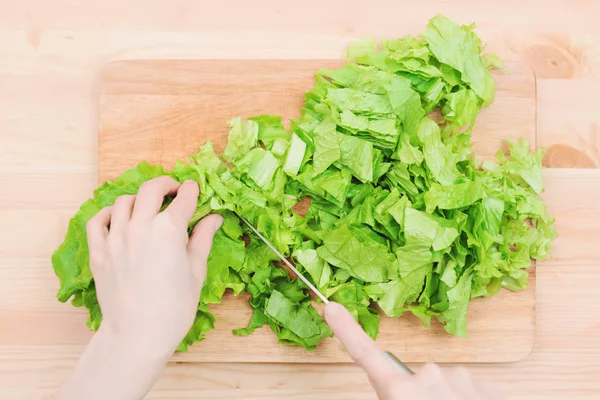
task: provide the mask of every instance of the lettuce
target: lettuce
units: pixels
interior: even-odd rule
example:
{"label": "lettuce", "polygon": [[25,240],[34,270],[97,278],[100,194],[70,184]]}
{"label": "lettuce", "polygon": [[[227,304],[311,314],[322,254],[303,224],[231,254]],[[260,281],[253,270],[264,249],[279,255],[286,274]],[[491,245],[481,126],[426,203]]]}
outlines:
{"label": "lettuce", "polygon": [[339,229],[323,232],[321,236],[323,246],[317,248],[317,252],[318,256],[332,265],[339,268],[344,269],[352,276],[366,282],[384,282],[395,275],[395,256],[388,250],[386,245],[379,242],[364,234],[359,230],[353,227],[344,226]]}
{"label": "lettuce", "polygon": [[[346,306],[371,337],[378,335],[379,319],[376,304],[389,317],[398,317],[409,311],[427,325],[436,317],[450,334],[466,336],[468,304],[475,297],[492,296],[502,289],[525,290],[532,259],[547,258],[557,232],[542,200],[542,149],[532,153],[526,140],[510,143],[508,154],[498,152],[496,162],[475,163],[470,144],[470,131],[480,110],[492,103],[495,88],[489,69],[503,65],[495,55],[481,55],[482,45],[471,26],[460,26],[440,15],[433,18],[420,38],[408,37],[380,42],[363,41],[348,50],[349,62],[338,70],[318,70],[313,89],[307,93],[300,118],[291,121],[289,133],[278,116],[261,115],[247,119],[233,118],[223,161],[209,143],[170,170],[144,162],[100,186],[70,221],[65,239],[52,256],[53,269],[60,282],[57,300],[89,309],[88,326],[95,331],[103,321],[90,268],[85,225],[101,208],[111,205],[120,195],[136,193],[143,182],[166,174],[181,182],[190,178],[198,182],[201,194],[188,231],[203,217],[214,211],[225,217],[208,259],[208,273],[192,328],[179,346],[180,351],[203,339],[216,322],[208,307],[217,307],[226,292],[248,292],[253,315],[247,327],[233,330],[235,335],[247,335],[267,324],[282,343],[313,349],[331,332],[314,307],[303,283],[278,266],[276,256],[239,221],[238,214],[246,218],[284,254],[292,257],[310,280],[330,298]],[[296,204],[311,199],[306,213],[295,213]],[[429,114],[436,109],[442,118]]]}
{"label": "lettuce", "polygon": [[363,285],[359,281],[353,280],[332,288],[327,294],[332,300],[345,306],[360,324],[370,337],[376,338],[379,330],[379,324],[380,320],[377,310],[371,307],[368,295]]}
{"label": "lettuce", "polygon": [[482,100],[484,105],[491,103],[495,90],[494,82],[487,69],[487,63],[480,54],[482,50],[481,41],[473,31],[474,25],[461,27],[438,13],[429,23],[423,35],[432,54],[442,63],[460,72],[461,80],[471,88],[474,93]]}

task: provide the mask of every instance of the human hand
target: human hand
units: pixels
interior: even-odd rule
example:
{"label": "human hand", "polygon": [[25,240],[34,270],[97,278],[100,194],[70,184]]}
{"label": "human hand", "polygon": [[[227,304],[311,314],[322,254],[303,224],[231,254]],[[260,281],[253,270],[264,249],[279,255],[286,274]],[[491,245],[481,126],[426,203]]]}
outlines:
{"label": "human hand", "polygon": [[[181,185],[170,177],[165,176],[147,182],[142,185],[137,196],[120,196],[113,206],[104,209],[89,221],[87,228],[90,253],[90,265],[96,284],[97,296],[103,315],[101,328],[119,339],[153,352],[159,352],[169,358],[192,325],[195,317],[201,290],[206,276],[206,263],[214,235],[222,223],[222,217],[215,215],[205,218],[197,225],[188,242],[187,227],[197,206],[199,191],[196,181],[188,181]],[[164,212],[159,212],[165,196],[178,194]]]}
{"label": "human hand", "polygon": [[[83,392],[89,398],[131,399],[143,397],[163,370],[167,361],[192,326],[196,313],[201,290],[206,276],[206,265],[213,238],[223,221],[220,215],[211,215],[200,221],[188,239],[187,228],[197,206],[199,188],[196,182],[190,181],[180,184],[170,177],[164,176],[144,183],[136,196],[132,195],[119,197],[113,206],[103,209],[88,222],[87,229],[91,269],[103,318],[101,325],[81,359],[73,377],[63,391],[62,399],[81,398]],[[166,195],[177,195],[164,211],[160,211]]]}
{"label": "human hand", "polygon": [[342,343],[353,360],[366,372],[372,386],[381,400],[401,400],[412,399],[435,400],[439,399],[452,400],[499,400],[504,398],[501,394],[489,388],[487,384],[474,380],[465,368],[457,368],[446,371],[434,364],[428,364],[424,366],[414,375],[404,375],[396,368],[355,320],[351,313],[338,303],[330,302],[325,307],[325,319],[334,333]]}

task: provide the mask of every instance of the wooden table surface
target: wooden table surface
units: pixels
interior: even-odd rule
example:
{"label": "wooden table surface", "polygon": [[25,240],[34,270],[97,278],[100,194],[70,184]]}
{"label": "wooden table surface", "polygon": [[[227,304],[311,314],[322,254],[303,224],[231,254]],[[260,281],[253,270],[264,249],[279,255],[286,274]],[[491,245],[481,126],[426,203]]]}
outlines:
{"label": "wooden table surface", "polygon": [[[512,399],[600,399],[600,177],[600,2],[596,0],[531,0],[325,1],[221,1],[133,0],[127,1],[23,0],[19,2],[0,0],[0,280],[10,280],[19,274],[20,266],[32,266],[57,287],[48,258],[66,232],[66,221],[97,185],[97,77],[103,64],[120,58],[338,58],[348,42],[357,37],[396,37],[421,31],[429,18],[439,11],[462,23],[478,22],[478,32],[490,49],[506,59],[526,59],[538,78],[538,117],[537,146],[550,147],[545,160],[546,200],[556,218],[560,238],[556,241],[552,260],[539,264],[537,279],[536,341],[533,353],[520,363],[469,366],[474,375],[494,382]],[[365,376],[353,365],[199,364],[171,364],[148,397],[152,399],[373,399]],[[78,351],[51,348],[15,350],[0,343],[0,399],[49,399],[74,366]],[[25,308],[43,302],[50,294],[31,286],[21,286],[16,279],[14,287],[0,294],[0,303]]]}

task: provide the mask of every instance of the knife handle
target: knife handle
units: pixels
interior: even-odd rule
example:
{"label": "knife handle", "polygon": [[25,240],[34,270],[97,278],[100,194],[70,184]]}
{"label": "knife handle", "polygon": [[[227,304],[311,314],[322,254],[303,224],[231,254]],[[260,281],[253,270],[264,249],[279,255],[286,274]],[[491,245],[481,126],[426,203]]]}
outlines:
{"label": "knife handle", "polygon": [[403,374],[408,375],[413,375],[414,373],[411,369],[398,359],[393,353],[384,350],[384,354],[389,361]]}

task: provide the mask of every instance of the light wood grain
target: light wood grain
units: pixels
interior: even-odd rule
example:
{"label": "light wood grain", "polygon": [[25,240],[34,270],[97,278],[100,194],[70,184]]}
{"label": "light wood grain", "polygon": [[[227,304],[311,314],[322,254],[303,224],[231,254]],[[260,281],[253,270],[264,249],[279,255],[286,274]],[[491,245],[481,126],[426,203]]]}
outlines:
{"label": "light wood grain", "polygon": [[[382,347],[402,355],[405,361],[472,362],[505,361],[525,358],[533,349],[533,316],[534,290],[515,293],[504,292],[491,299],[479,299],[474,301],[469,310],[469,341],[447,335],[438,323],[432,328],[423,328],[414,316],[397,319],[383,318],[378,341]],[[53,348],[78,346],[81,350],[92,335],[85,326],[86,311],[57,303],[54,297],[58,285],[46,260],[26,261],[12,259],[2,265],[0,276],[1,287],[0,302],[3,306],[0,312],[0,325],[8,327],[0,332],[0,342],[5,346],[17,348],[53,346]],[[209,307],[217,317],[216,329],[208,334],[206,340],[191,348],[189,353],[179,353],[174,356],[173,361],[248,362],[311,362],[318,363],[350,361],[337,340],[327,339],[316,351],[309,352],[298,348],[278,345],[274,334],[265,326],[248,337],[235,337],[230,330],[244,326],[250,319],[252,313],[246,303],[247,297],[226,296],[222,304]],[[9,278],[16,274],[21,277],[16,284]],[[531,288],[535,287],[535,274],[531,274]]]}
{"label": "light wood grain", "polygon": [[[599,165],[593,127],[598,125],[600,70],[600,1],[576,0],[565,2],[542,0],[477,1],[473,0],[440,1],[357,0],[343,1],[263,2],[229,1],[213,3],[186,0],[170,1],[84,1],[0,0],[0,171],[12,187],[1,185],[0,243],[15,243],[2,247],[0,268],[12,267],[9,278],[20,288],[17,271],[21,262],[49,268],[50,249],[61,240],[69,216],[95,185],[97,166],[96,81],[102,66],[113,60],[139,58],[245,58],[318,59],[339,57],[347,43],[358,37],[394,37],[421,31],[427,19],[439,11],[462,23],[477,22],[478,31],[490,50],[507,59],[524,59],[538,76],[538,146],[564,145],[583,153]],[[533,353],[520,363],[470,365],[469,370],[479,378],[493,381],[513,400],[564,399],[598,399],[600,388],[600,326],[600,249],[599,169],[546,171],[548,188],[545,197],[556,217],[560,235],[554,247],[555,260],[537,266],[536,341]],[[375,399],[363,374],[352,365],[197,363],[170,364],[148,399],[282,399]],[[80,349],[26,348],[5,348],[0,346],[0,399],[51,399],[75,363]],[[51,190],[54,179],[64,179],[60,191]],[[38,185],[48,196],[39,195],[29,185]],[[71,306],[56,304],[57,309],[71,310]],[[558,166],[576,166],[568,160]]]}
{"label": "light wood grain", "polygon": [[[0,20],[7,29],[37,29],[26,37],[31,44],[43,43],[43,39],[35,40],[41,30],[52,29],[106,29],[114,31],[129,29],[159,31],[194,31],[200,29],[208,31],[237,31],[250,32],[260,29],[269,29],[272,34],[289,31],[325,34],[351,34],[360,36],[389,35],[399,36],[404,33],[416,33],[422,31],[426,21],[438,12],[458,20],[475,21],[484,29],[502,29],[508,32],[538,30],[568,32],[586,32],[597,27],[596,17],[600,12],[600,7],[595,0],[580,0],[568,4],[578,17],[565,18],[562,7],[567,7],[564,3],[554,2],[560,7],[548,9],[548,2],[543,0],[505,0],[501,2],[476,2],[472,0],[440,1],[431,1],[404,3],[393,0],[379,0],[375,2],[355,1],[349,5],[345,0],[332,0],[324,3],[318,0],[306,0],[300,4],[282,4],[277,0],[260,0],[252,4],[242,1],[226,1],[217,3],[159,0],[149,3],[143,0],[134,0],[123,3],[99,3],[90,1],[81,6],[68,0],[56,0],[51,4],[34,0],[26,0],[5,8]],[[146,13],[138,13],[142,8]]]}
{"label": "light wood grain", "polygon": [[588,99],[600,90],[600,81],[591,82],[583,79],[573,79],[567,89],[562,90],[560,96],[551,95],[564,86],[564,81],[557,79],[542,81],[538,84],[538,91],[540,95],[540,107],[557,111],[539,121],[539,129],[543,131],[544,135],[539,135],[537,145],[547,149],[544,159],[544,165],[548,167],[577,168],[600,168],[600,114],[597,110],[597,106]]}

